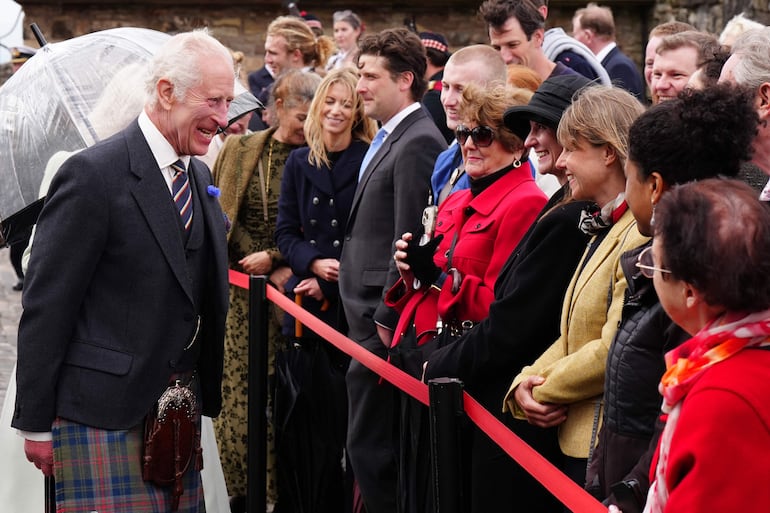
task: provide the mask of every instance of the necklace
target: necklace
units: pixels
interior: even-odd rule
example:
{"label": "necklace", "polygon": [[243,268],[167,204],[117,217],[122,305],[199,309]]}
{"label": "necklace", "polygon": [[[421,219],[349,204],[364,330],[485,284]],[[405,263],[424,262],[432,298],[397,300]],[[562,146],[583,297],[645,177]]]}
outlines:
{"label": "necklace", "polygon": [[270,185],[272,170],[272,156],[274,140],[272,137],[269,144],[267,167],[267,176],[265,177],[262,164],[262,157],[258,161],[258,174],[260,182],[260,188],[259,190],[262,197],[263,213],[263,217],[266,224],[269,218],[268,213],[268,197],[270,190]]}
{"label": "necklace", "polygon": [[270,191],[272,168],[272,158],[273,150],[275,139],[271,137],[269,145],[267,165],[267,174],[265,186],[265,197],[269,196]]}

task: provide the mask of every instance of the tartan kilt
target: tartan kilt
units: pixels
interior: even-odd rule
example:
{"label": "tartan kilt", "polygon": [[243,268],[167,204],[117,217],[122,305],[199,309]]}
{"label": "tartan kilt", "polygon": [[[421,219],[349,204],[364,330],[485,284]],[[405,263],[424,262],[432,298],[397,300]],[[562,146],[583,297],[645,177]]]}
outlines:
{"label": "tartan kilt", "polygon": [[[53,450],[56,504],[56,513],[165,513],[171,511],[173,485],[166,487],[159,487],[142,479],[143,424],[128,430],[103,430],[57,418],[53,425]],[[183,477],[183,490],[178,511],[182,513],[205,513],[204,497],[199,473],[192,464]]]}

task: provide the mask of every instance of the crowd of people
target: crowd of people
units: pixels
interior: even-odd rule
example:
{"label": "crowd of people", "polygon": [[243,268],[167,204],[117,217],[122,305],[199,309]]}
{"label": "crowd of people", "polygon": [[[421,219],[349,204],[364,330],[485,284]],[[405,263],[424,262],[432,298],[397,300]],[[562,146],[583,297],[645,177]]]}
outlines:
{"label": "crowd of people", "polygon": [[[12,424],[24,438],[26,457],[54,480],[59,511],[203,512],[207,481],[200,482],[201,451],[218,452],[232,513],[247,511],[247,424],[256,414],[268,416],[267,497],[275,512],[429,513],[434,507],[427,409],[365,366],[339,351],[274,304],[268,318],[269,394],[267,412],[248,412],[248,293],[227,283],[227,269],[269,277],[270,285],[372,353],[424,381],[451,376],[505,425],[613,512],[762,510],[770,501],[764,485],[770,469],[758,455],[770,449],[770,282],[770,182],[770,29],[738,16],[719,37],[674,20],[651,29],[641,69],[619,49],[611,9],[591,3],[575,12],[570,35],[558,27],[546,31],[547,0],[484,0],[479,9],[491,42],[451,50],[445,35],[400,27],[369,34],[361,17],[348,9],[334,13],[332,39],[314,15],[280,16],[267,25],[263,67],[248,75],[248,87],[267,108],[236,120],[227,119],[239,58],[203,30],[169,38],[146,69],[144,109],[128,127],[63,161],[51,183],[30,252],[19,332],[16,404]],[[565,507],[475,426],[462,425],[463,510],[561,512]],[[205,441],[212,416],[216,445]]]}

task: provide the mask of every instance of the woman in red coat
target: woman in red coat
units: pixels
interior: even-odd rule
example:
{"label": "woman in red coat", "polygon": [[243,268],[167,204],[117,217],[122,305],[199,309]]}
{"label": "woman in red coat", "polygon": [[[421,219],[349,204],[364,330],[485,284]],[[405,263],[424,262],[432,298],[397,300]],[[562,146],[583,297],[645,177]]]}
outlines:
{"label": "woman in red coat", "polygon": [[502,116],[506,108],[527,103],[530,92],[501,86],[489,88],[468,87],[463,94],[461,113],[462,123],[456,128],[456,135],[461,147],[465,169],[471,180],[470,189],[455,192],[444,201],[438,211],[434,239],[422,247],[411,233],[406,233],[396,244],[395,258],[402,277],[387,294],[386,303],[404,312],[393,346],[409,325],[403,320],[409,316],[414,324],[418,346],[431,339],[443,328],[458,332],[485,318],[494,296],[493,287],[500,269],[548,200],[535,183],[522,141],[502,123]]}
{"label": "woman in red coat", "polygon": [[645,512],[746,511],[770,511],[770,465],[766,457],[770,450],[770,272],[770,210],[757,199],[755,191],[740,181],[711,179],[676,187],[662,197],[655,211],[653,247],[641,253],[637,265],[652,279],[662,306],[672,319],[693,337],[665,355],[667,370],[661,381],[665,427],[660,441]]}
{"label": "woman in red coat", "polygon": [[[396,244],[395,258],[402,278],[387,293],[386,303],[402,312],[391,351],[399,357],[397,361],[418,378],[434,344],[424,345],[429,341],[456,337],[487,317],[489,306],[494,298],[494,284],[502,266],[548,200],[535,183],[522,140],[503,124],[503,113],[509,106],[526,104],[532,92],[500,86],[484,88],[469,86],[464,93],[456,135],[461,148],[465,170],[471,181],[470,189],[455,192],[444,201],[438,211],[434,237],[426,245],[418,245],[419,235],[405,234]],[[427,474],[418,472],[400,481],[410,483],[411,489],[404,491],[408,504],[406,511],[425,511],[429,506],[430,485],[423,480]],[[428,464],[426,440],[417,440],[417,448],[402,447],[402,454],[414,449],[418,461]],[[402,432],[414,441],[416,426],[402,426]]]}

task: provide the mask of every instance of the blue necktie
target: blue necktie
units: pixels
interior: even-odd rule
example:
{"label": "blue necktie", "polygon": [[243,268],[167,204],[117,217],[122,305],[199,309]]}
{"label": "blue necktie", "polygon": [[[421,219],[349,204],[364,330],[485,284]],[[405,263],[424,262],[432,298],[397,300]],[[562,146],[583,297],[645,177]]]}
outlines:
{"label": "blue necktie", "polygon": [[172,195],[175,203],[179,211],[185,230],[189,231],[191,225],[192,215],[192,197],[186,170],[183,162],[179,160],[170,166],[175,172],[172,181]]}
{"label": "blue necktie", "polygon": [[360,181],[368,165],[381,146],[387,133],[384,128],[379,129],[372,142],[363,159],[360,169],[358,179]]}

